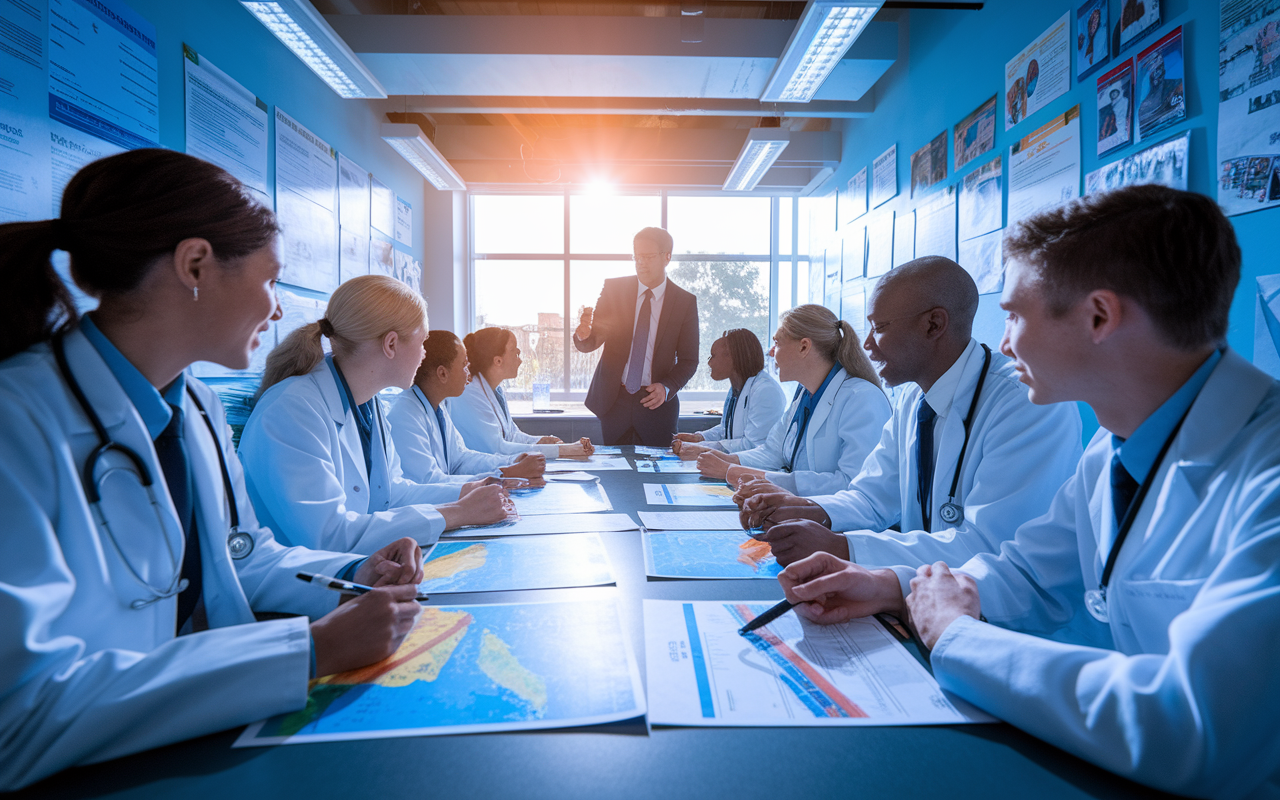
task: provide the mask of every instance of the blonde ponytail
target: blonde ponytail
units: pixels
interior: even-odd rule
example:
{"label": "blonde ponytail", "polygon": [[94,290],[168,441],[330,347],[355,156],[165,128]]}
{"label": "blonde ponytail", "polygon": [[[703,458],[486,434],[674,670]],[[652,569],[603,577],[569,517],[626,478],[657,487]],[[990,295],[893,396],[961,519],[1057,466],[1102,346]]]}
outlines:
{"label": "blonde ponytail", "polygon": [[404,283],[384,275],[365,275],[350,279],[336,289],[328,302],[325,317],[318,322],[307,324],[294,331],[272,351],[268,357],[259,395],[275,384],[288,378],[309,373],[324,357],[320,336],[327,336],[331,341],[334,352],[340,357],[353,351],[362,343],[379,340],[392,330],[404,337],[419,327],[427,328],[427,307],[424,298]]}
{"label": "blonde ponytail", "polygon": [[862,348],[857,334],[849,322],[838,319],[832,311],[818,304],[804,304],[787,311],[780,317],[779,330],[794,340],[809,338],[816,350],[834,363],[838,363],[850,376],[863,379],[876,386],[880,386],[879,378]]}

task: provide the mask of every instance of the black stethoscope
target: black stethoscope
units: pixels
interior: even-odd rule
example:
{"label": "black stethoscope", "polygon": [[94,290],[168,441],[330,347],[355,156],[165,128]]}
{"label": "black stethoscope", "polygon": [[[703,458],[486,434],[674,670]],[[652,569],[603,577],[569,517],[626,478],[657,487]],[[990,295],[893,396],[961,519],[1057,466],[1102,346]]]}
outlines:
{"label": "black stethoscope", "polygon": [[[740,399],[745,413],[749,404],[749,396],[746,392],[746,382],[744,382],[742,390],[738,393],[733,395],[732,399],[727,408],[724,421],[725,438],[733,439],[732,426],[737,406]],[[748,382],[753,379],[747,378]]]}
{"label": "black stethoscope", "polygon": [[[792,420],[788,427],[788,433],[792,427],[798,427],[797,434],[789,460],[785,466],[784,471],[788,473],[794,472],[794,467],[799,448],[807,431],[812,415],[801,405],[792,416]],[[798,386],[792,402],[800,398],[805,390],[803,386]],[[837,393],[845,382],[842,381],[841,386],[836,389]]]}
{"label": "black stethoscope", "polygon": [[[964,435],[962,447],[958,457],[947,501],[939,509],[939,518],[948,525],[956,524],[964,517],[964,506],[955,502],[956,494],[963,464],[970,438],[972,425],[988,371],[992,360],[992,353],[987,345],[981,344],[984,354],[983,366],[966,416],[963,423]],[[926,522],[926,531],[932,527]],[[927,509],[922,510],[927,519]]]}
{"label": "black stethoscope", "polygon": [[[187,543],[184,535],[178,534],[179,547],[175,550],[166,517],[155,493],[153,477],[144,460],[135,450],[111,439],[104,425],[84,394],[67,361],[63,338],[60,334],[51,341],[59,372],[96,432],[99,443],[88,456],[82,470],[81,481],[86,497],[94,511],[99,527],[104,530],[131,576],[151,594],[150,598],[133,600],[130,605],[135,610],[180,593],[186,588],[188,582],[180,577]],[[124,467],[107,467],[100,477],[97,473],[102,459],[112,451],[123,456],[134,466],[132,472],[146,492],[150,504],[162,532],[171,562],[172,576],[167,583],[156,585],[144,579],[134,567],[120,545],[102,509],[100,485],[115,470],[131,471]],[[231,478],[214,426],[200,400],[188,385],[187,393],[204,420],[215,443],[227,498],[231,525],[227,545],[232,558],[239,560],[248,556],[254,548],[253,536],[239,530],[239,520]]]}

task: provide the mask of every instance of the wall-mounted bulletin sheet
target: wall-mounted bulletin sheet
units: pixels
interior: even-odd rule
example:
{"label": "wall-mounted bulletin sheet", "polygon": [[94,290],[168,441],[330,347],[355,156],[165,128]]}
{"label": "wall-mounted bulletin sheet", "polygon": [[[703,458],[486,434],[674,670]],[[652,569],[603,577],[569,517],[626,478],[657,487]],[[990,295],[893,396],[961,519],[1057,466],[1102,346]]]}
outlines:
{"label": "wall-mounted bulletin sheet", "polygon": [[276,176],[276,209],[282,231],[282,282],[322,292],[332,292],[339,283],[338,227],[336,214],[338,173],[336,150],[277,107],[275,112]]}
{"label": "wall-mounted bulletin sheet", "polygon": [[339,211],[340,229],[340,263],[342,280],[369,273],[370,227],[370,187],[369,174],[355,162],[340,153],[338,159]]}
{"label": "wall-mounted bulletin sheet", "polygon": [[1054,207],[1079,197],[1081,173],[1081,151],[1079,115],[1079,106],[1074,106],[1064,114],[1055,118],[1011,146],[1009,160],[1008,220],[1010,226],[1040,210]]}
{"label": "wall-mounted bulletin sheet", "polygon": [[1015,57],[1006,64],[1005,79],[1006,104],[1005,119],[1006,131],[1068,91],[1070,84],[1070,12],[1065,14]]}
{"label": "wall-mounted bulletin sheet", "polygon": [[851,222],[864,215],[868,209],[867,191],[868,187],[868,170],[865,166],[848,181],[845,197],[845,205],[841,213],[846,223]]}
{"label": "wall-mounted bulletin sheet", "polygon": [[370,222],[373,229],[389,237],[394,237],[395,201],[395,196],[391,189],[374,176],[371,176],[371,209]]}
{"label": "wall-mounted bulletin sheet", "polygon": [[997,95],[992,97],[958,123],[954,130],[954,149],[955,171],[959,171],[969,163],[980,156],[994,149],[997,109]]}
{"label": "wall-mounted bulletin sheet", "polygon": [[1229,216],[1280,205],[1280,0],[1222,0],[1219,37],[1218,176],[1218,201]]}
{"label": "wall-mounted bulletin sheet", "polygon": [[410,203],[396,196],[395,201],[394,239],[405,247],[412,247],[412,207]]}
{"label": "wall-mounted bulletin sheet", "polygon": [[0,82],[0,223],[46,218],[50,205],[50,158],[46,63],[47,25],[45,4],[2,2],[0,6],[0,75],[5,77]]}
{"label": "wall-mounted bulletin sheet", "polygon": [[893,264],[896,267],[915,259],[915,213],[911,210],[897,213],[894,224]]}
{"label": "wall-mounted bulletin sheet", "polygon": [[184,43],[186,149],[188,153],[222,167],[265,198],[270,196],[267,182],[268,160],[268,105]]}
{"label": "wall-mounted bulletin sheet", "polygon": [[49,61],[49,118],[127,149],[159,146],[158,64],[155,26],[119,0],[49,0],[49,48],[59,55]]}
{"label": "wall-mounted bulletin sheet", "polygon": [[898,195],[897,171],[896,154],[897,156],[896,143],[874,159],[872,167],[871,208],[876,208],[894,197]]}
{"label": "wall-mounted bulletin sheet", "polygon": [[939,256],[957,260],[957,200],[956,187],[952,185],[930,196],[916,208],[916,234],[915,251],[916,257]]}

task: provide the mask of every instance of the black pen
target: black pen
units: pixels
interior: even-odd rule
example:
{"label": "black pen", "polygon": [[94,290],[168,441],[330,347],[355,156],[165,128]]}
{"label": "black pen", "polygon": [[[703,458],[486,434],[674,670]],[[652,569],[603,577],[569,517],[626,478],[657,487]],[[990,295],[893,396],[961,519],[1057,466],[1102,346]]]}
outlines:
{"label": "black pen", "polygon": [[784,599],[740,628],[737,632],[741,635],[745,635],[774,621],[792,609],[794,604],[789,601]]}
{"label": "black pen", "polygon": [[[373,587],[342,580],[328,576],[303,572],[299,572],[295,575],[301,581],[315,584],[327,589],[350,595],[361,595],[373,591]],[[425,594],[420,593],[415,596],[415,601],[426,601],[430,598]]]}

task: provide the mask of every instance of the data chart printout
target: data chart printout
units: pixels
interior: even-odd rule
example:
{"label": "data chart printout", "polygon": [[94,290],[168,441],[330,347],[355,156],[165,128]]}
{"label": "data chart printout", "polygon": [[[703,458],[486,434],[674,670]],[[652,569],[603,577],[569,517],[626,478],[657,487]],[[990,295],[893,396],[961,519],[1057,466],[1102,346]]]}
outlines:
{"label": "data chart printout", "polygon": [[689,579],[774,579],[782,569],[773,556],[769,544],[752,538],[742,531],[696,530],[676,530],[672,531],[645,531],[644,536],[646,574],[651,577]]}
{"label": "data chart printout", "polygon": [[734,507],[733,490],[725,484],[656,484],[644,483],[646,502],[651,505],[707,506],[721,506]]}
{"label": "data chart printout", "polygon": [[929,673],[875,619],[867,618],[830,626],[808,623],[792,612],[744,637],[737,629],[770,607],[770,602],[689,602],[645,599],[644,604],[645,644],[650,723],[657,725],[724,726],[868,726],[952,724],[995,721],[991,717],[943,691]]}
{"label": "data chart printout", "polygon": [[695,474],[700,471],[695,461],[663,460],[642,460],[637,462],[636,471],[643,473],[678,473]]}
{"label": "data chart printout", "polygon": [[509,493],[517,512],[523,517],[552,514],[569,514],[611,511],[612,507],[605,491],[598,483],[585,484],[550,482],[546,486],[538,488],[512,489]]}
{"label": "data chart printout", "polygon": [[304,709],[250,725],[236,742],[236,747],[379,738],[536,729],[601,724],[643,716],[646,707],[638,671],[614,601],[442,606],[426,606],[408,637],[390,658],[363,668],[321,678],[313,683]]}
{"label": "data chart printout", "polygon": [[613,513],[604,514],[592,513],[588,514],[556,514],[525,517],[516,516],[502,522],[486,526],[469,526],[445,532],[441,538],[476,538],[590,532],[611,532],[637,530],[639,526],[627,514]]}
{"label": "data chart printout", "polygon": [[742,529],[737,511],[686,511],[674,512],[638,511],[638,515],[645,528],[652,530],[738,530]]}
{"label": "data chart printout", "polygon": [[483,541],[443,541],[432,546],[423,565],[424,579],[418,590],[428,594],[463,592],[483,592],[596,586],[615,583],[604,545],[596,533],[577,533],[500,539]]}
{"label": "data chart printout", "polygon": [[585,459],[560,459],[548,461],[546,465],[546,472],[569,471],[628,471],[632,469],[630,462],[625,457],[617,456],[606,456],[594,455]]}

